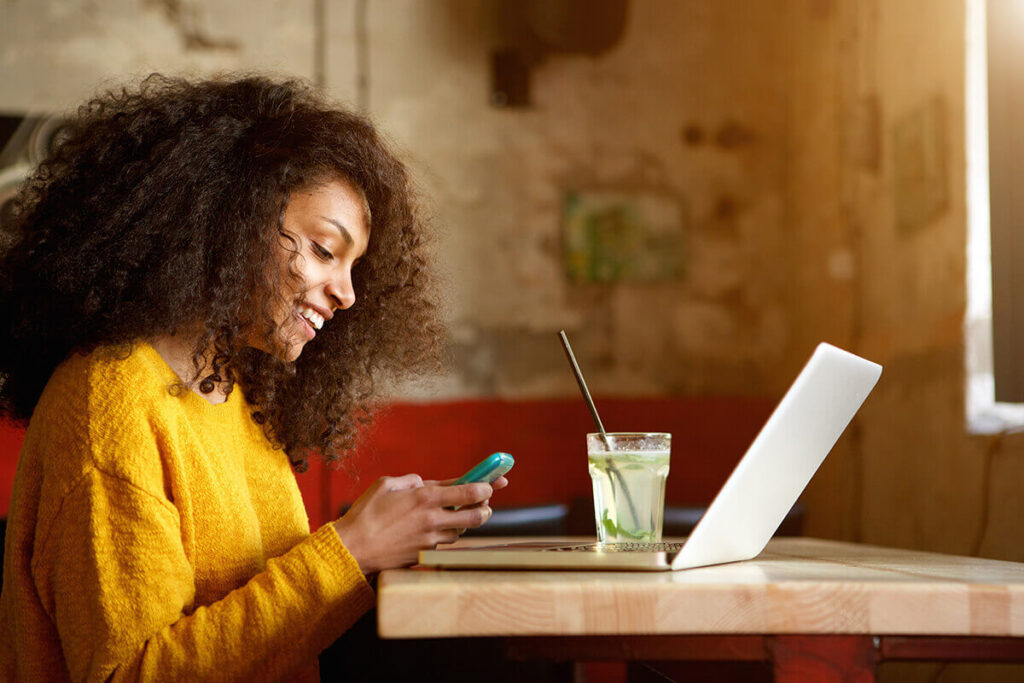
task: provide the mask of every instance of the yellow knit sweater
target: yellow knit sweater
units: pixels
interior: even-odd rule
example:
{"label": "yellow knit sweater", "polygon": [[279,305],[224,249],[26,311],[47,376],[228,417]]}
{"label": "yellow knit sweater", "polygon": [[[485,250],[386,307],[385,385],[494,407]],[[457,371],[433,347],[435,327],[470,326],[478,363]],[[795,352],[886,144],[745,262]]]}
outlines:
{"label": "yellow knit sweater", "polygon": [[176,376],[151,346],[139,343],[126,359],[104,348],[88,356],[74,355],[55,371],[34,412],[19,460],[9,517],[0,608],[0,681],[202,680],[209,681],[318,680],[316,655],[373,605],[373,592],[330,524],[312,534],[286,454],[273,449],[251,417],[240,390],[216,407],[190,391],[174,397],[168,390]]}

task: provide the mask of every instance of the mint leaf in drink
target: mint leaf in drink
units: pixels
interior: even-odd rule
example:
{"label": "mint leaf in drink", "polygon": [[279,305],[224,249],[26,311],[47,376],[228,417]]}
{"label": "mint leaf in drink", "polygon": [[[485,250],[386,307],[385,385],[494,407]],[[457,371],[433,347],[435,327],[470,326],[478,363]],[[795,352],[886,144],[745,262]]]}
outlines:
{"label": "mint leaf in drink", "polygon": [[629,529],[624,527],[620,527],[618,532],[620,537],[625,537],[635,541],[649,541],[653,535],[650,531],[644,530]]}
{"label": "mint leaf in drink", "polygon": [[606,538],[615,539],[618,534],[618,528],[615,522],[610,519],[607,509],[603,511],[602,525],[604,528]]}

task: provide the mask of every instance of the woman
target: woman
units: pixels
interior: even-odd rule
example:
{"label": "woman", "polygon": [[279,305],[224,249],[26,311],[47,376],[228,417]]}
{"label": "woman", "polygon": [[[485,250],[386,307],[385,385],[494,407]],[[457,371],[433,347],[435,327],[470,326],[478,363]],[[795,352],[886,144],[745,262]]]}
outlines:
{"label": "woman", "polygon": [[457,539],[458,530],[486,522],[491,485],[444,486],[410,475],[376,481],[343,517],[311,534],[292,471],[318,455],[334,461],[348,452],[378,380],[432,367],[441,341],[423,258],[422,227],[416,216],[406,173],[365,119],[327,105],[300,83],[251,77],[193,83],[153,76],[136,89],[107,94],[82,107],[59,147],[26,184],[15,208],[19,231],[0,259],[0,405],[9,418],[28,424],[11,503],[0,606],[0,680],[318,680],[316,655],[374,604],[366,574],[415,562],[417,550]]}

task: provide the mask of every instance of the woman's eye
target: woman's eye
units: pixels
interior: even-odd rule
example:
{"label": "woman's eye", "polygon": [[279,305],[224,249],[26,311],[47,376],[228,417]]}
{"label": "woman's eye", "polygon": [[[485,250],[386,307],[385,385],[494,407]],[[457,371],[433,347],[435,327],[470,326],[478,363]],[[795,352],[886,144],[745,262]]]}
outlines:
{"label": "woman's eye", "polygon": [[325,261],[333,260],[334,256],[331,252],[316,242],[312,242],[314,252],[315,252],[318,257]]}

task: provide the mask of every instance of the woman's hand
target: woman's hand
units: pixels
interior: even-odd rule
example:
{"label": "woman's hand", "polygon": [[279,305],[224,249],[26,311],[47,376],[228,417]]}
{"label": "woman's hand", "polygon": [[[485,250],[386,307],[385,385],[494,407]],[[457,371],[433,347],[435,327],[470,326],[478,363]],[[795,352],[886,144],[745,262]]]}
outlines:
{"label": "woman's hand", "polygon": [[491,511],[487,503],[494,489],[504,487],[508,482],[502,477],[491,485],[480,483],[452,486],[433,481],[424,482],[418,475],[411,474],[400,477],[382,477],[372,484],[334,525],[335,530],[364,573],[369,574],[385,569],[415,564],[419,551],[457,540],[460,529],[479,527],[491,517]]}
{"label": "woman's hand", "polygon": [[[509,483],[505,476],[500,476],[490,483],[491,488],[496,491],[506,487]],[[433,480],[427,480],[422,483],[425,485],[450,485],[457,480],[453,478],[454,479],[441,480],[437,481]]]}

